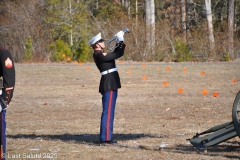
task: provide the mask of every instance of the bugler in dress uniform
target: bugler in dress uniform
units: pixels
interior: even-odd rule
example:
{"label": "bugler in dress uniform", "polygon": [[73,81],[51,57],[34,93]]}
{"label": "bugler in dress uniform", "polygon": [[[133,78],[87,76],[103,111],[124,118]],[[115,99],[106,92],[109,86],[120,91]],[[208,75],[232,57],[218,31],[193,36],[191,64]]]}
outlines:
{"label": "bugler in dress uniform", "polygon": [[120,78],[116,67],[115,60],[116,59],[124,55],[125,46],[122,31],[120,31],[119,34],[116,34],[117,44],[118,48],[117,46],[114,51],[109,53],[104,53],[103,49],[105,48],[104,38],[103,40],[100,33],[93,37],[88,43],[90,44],[94,51],[93,56],[95,63],[100,72],[101,76],[100,84],[99,87],[99,91],[102,95],[102,106],[103,108],[101,117],[100,132],[100,142],[103,143],[116,143],[118,142],[112,139],[113,131],[113,127],[115,108],[117,98],[118,94],[118,89],[121,88]]}
{"label": "bugler in dress uniform", "polygon": [[1,146],[1,153],[0,151],[1,160],[5,160],[6,156],[6,113],[6,109],[10,102],[12,98],[15,84],[15,69],[13,59],[9,51],[6,49],[0,46],[0,75],[1,79],[0,81],[2,85],[0,87],[0,117],[1,121],[0,125],[1,131],[1,136],[0,140]]}

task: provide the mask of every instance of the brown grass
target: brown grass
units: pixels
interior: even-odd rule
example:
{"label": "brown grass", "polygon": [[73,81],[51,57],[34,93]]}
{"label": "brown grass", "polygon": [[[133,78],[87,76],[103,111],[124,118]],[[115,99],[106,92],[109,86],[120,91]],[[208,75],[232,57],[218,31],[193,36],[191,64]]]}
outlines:
{"label": "brown grass", "polygon": [[[18,159],[24,159],[24,156],[39,156],[43,159],[48,154],[50,159],[91,159],[95,160],[130,159],[157,159],[183,159],[220,159],[240,159],[239,137],[209,148],[206,153],[197,153],[186,139],[191,138],[197,133],[208,129],[216,125],[231,121],[232,104],[240,86],[240,62],[218,63],[145,63],[147,68],[142,68],[142,63],[128,62],[122,64],[117,63],[122,83],[122,87],[119,91],[115,114],[114,139],[118,140],[118,145],[100,146],[99,141],[99,130],[101,111],[101,96],[98,92],[100,75],[94,64],[88,62],[82,66],[73,64],[16,64],[17,79],[14,97],[8,109],[7,118],[7,149],[10,159],[19,156]],[[208,95],[202,96],[202,89],[208,90]],[[220,95],[214,99],[213,94],[215,90]],[[183,94],[178,93],[178,88],[183,88]],[[146,80],[141,79],[144,75],[148,76]],[[168,86],[163,86],[164,81],[168,82]],[[236,83],[232,83],[232,78],[236,78]],[[188,72],[182,72],[185,66]],[[172,68],[167,72],[166,67]],[[205,75],[200,75],[203,70]],[[90,66],[90,70],[85,69]]]}

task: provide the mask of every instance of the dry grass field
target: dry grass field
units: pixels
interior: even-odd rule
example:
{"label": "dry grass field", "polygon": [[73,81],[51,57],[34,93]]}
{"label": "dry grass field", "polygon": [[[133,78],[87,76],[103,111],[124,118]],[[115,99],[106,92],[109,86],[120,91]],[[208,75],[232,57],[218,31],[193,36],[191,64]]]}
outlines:
{"label": "dry grass field", "polygon": [[[93,160],[195,160],[211,160],[240,159],[240,141],[238,137],[229,140],[218,145],[207,148],[207,152],[197,153],[192,145],[186,139],[191,138],[196,134],[215,126],[232,120],[232,106],[236,95],[240,89],[240,62],[172,63],[156,63],[116,62],[121,79],[122,87],[119,91],[115,113],[114,132],[114,138],[118,141],[118,145],[108,145],[104,146],[99,144],[99,134],[100,118],[102,109],[101,102],[101,96],[98,92],[98,88],[100,76],[99,72],[93,63],[77,64],[70,63],[54,64],[16,64],[16,84],[14,96],[7,112],[7,159],[26,159]],[[204,89],[208,91],[207,95],[201,94]],[[218,93],[217,97],[212,96],[214,92]],[[181,87],[183,92],[178,92]]]}

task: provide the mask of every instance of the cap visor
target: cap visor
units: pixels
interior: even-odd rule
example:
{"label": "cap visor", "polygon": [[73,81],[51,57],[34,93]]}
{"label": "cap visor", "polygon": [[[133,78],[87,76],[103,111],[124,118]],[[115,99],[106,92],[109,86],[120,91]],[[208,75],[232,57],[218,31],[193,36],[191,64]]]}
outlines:
{"label": "cap visor", "polygon": [[105,41],[104,39],[101,39],[96,42],[97,43],[99,43]]}

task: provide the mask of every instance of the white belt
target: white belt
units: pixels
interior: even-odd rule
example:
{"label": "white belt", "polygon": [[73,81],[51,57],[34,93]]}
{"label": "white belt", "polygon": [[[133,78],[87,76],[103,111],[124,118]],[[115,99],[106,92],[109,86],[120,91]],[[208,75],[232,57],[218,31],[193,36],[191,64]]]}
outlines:
{"label": "white belt", "polygon": [[105,75],[109,73],[114,72],[118,70],[117,68],[114,68],[101,72],[101,75]]}

